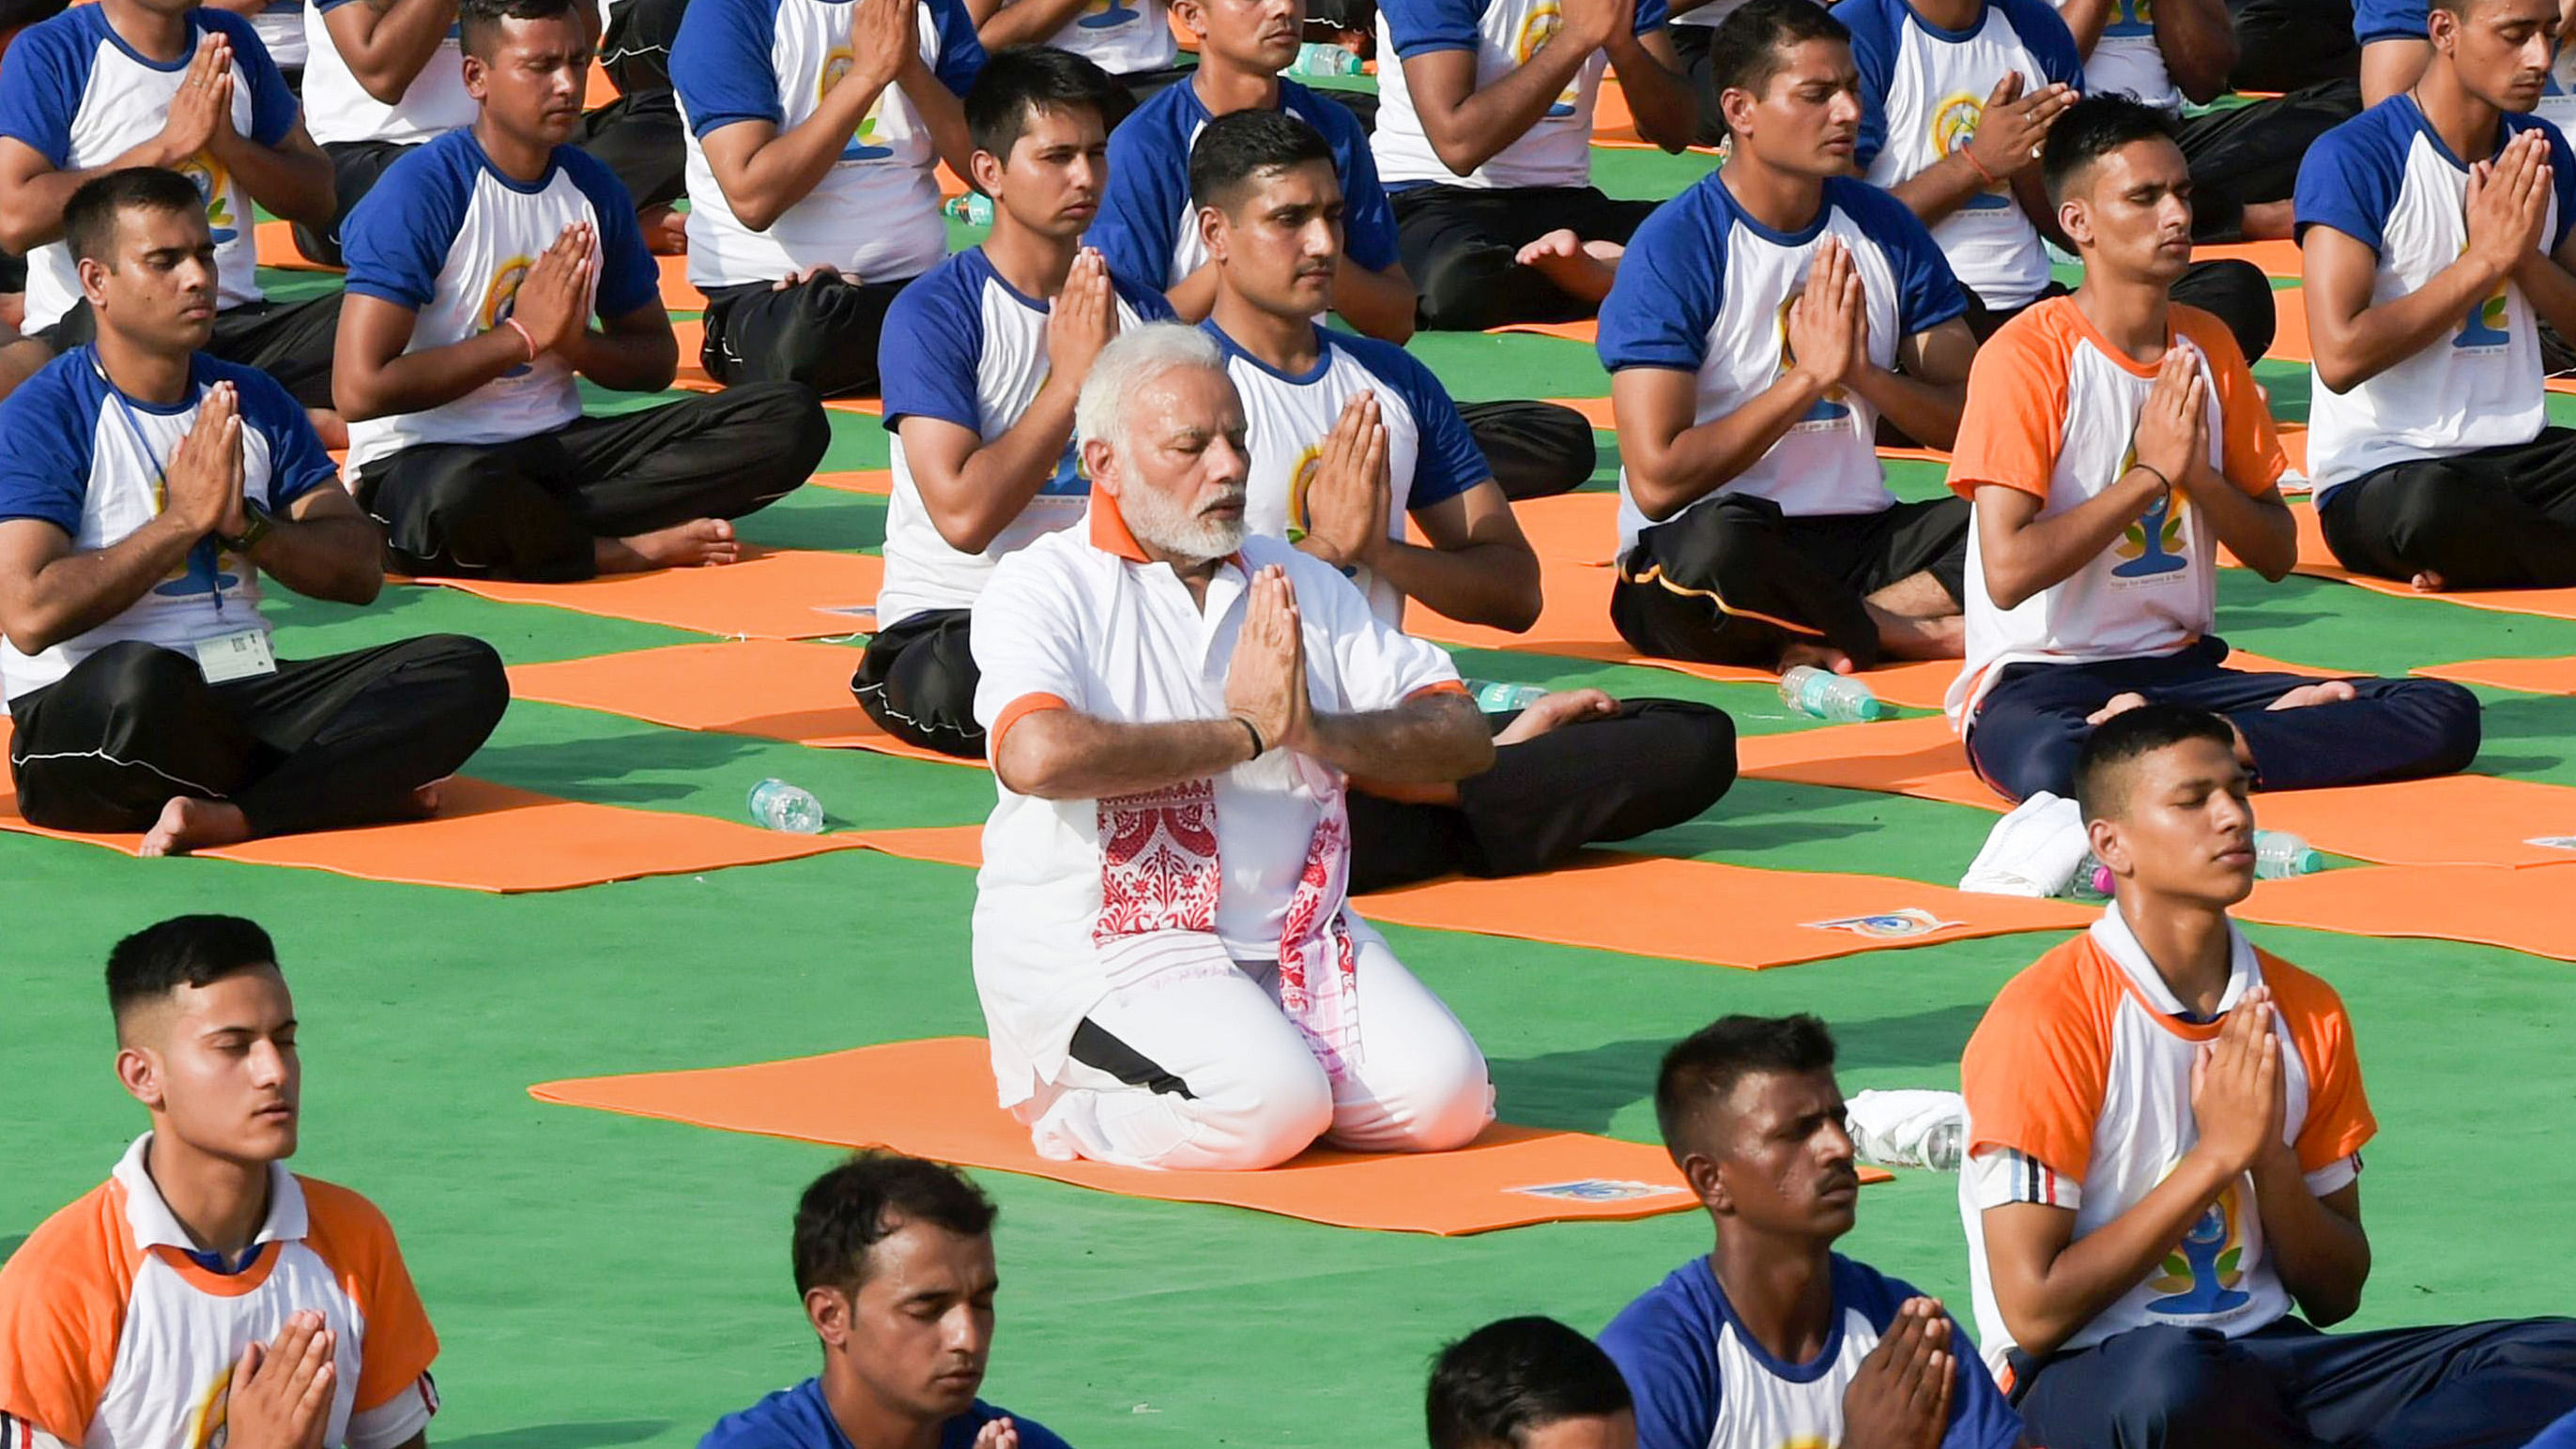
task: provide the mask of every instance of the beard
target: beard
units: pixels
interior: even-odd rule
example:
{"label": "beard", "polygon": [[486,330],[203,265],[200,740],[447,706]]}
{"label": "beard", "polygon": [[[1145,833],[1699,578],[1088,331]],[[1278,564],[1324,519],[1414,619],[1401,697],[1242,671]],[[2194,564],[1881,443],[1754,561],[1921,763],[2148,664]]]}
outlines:
{"label": "beard", "polygon": [[[1231,554],[1239,549],[1247,531],[1241,514],[1229,519],[1211,519],[1190,511],[1147,486],[1127,489],[1117,500],[1122,518],[1139,542],[1194,565]],[[1240,507],[1244,500],[1244,489],[1233,489],[1226,500]]]}

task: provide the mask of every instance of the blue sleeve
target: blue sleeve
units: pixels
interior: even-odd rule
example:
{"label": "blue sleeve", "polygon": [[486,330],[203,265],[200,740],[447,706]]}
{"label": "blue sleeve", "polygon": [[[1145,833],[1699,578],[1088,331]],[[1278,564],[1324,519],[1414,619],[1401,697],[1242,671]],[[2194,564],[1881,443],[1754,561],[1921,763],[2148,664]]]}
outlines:
{"label": "blue sleeve", "polygon": [[1383,0],[1378,9],[1395,44],[1399,60],[1437,51],[1476,50],[1480,47],[1479,21],[1484,7],[1475,0]]}
{"label": "blue sleeve", "polygon": [[2402,180],[2402,146],[2392,143],[2386,113],[2377,108],[2335,128],[2312,145],[2301,162],[2294,194],[2295,226],[2301,236],[2311,225],[2324,225],[2359,240],[2376,252],[2384,250],[2383,226],[2394,209]]}
{"label": "blue sleeve", "polygon": [[1862,116],[1855,151],[1855,165],[1865,172],[1886,145],[1886,107],[1896,55],[1902,39],[1897,28],[1902,22],[1873,0],[1841,0],[1830,10],[1851,32],[1850,45],[1858,74]]}
{"label": "blue sleeve", "polygon": [[1852,192],[1858,205],[1867,208],[1863,218],[1866,233],[1878,242],[1897,282],[1899,330],[1904,336],[1916,336],[1965,313],[1965,295],[1947,258],[1923,222],[1914,213],[1887,193],[1859,184]]}
{"label": "blue sleeve", "polygon": [[1141,320],[1148,322],[1178,320],[1176,313],[1160,288],[1122,275],[1112,270],[1111,281],[1118,294],[1136,313]]}
{"label": "blue sleeve", "polygon": [[2576,229],[2576,150],[2571,148],[2564,135],[2554,123],[2535,115],[2520,122],[2526,126],[2536,126],[2542,130],[2550,147],[2551,178],[2556,201],[2556,228],[2548,249],[2553,254],[2564,246],[2572,229]]}
{"label": "blue sleeve", "polygon": [[2557,1421],[2530,1444],[2526,1449],[2576,1449],[2576,1411]]}
{"label": "blue sleeve", "polygon": [[73,358],[55,362],[22,385],[0,407],[0,436],[10,441],[0,452],[0,521],[31,519],[54,524],[68,536],[77,537],[85,506],[96,416],[68,383]]}
{"label": "blue sleeve", "polygon": [[227,37],[235,61],[249,85],[252,105],[252,141],[271,148],[282,142],[297,122],[300,105],[268,50],[247,18],[220,10],[202,9],[194,13],[200,24]]}
{"label": "blue sleeve", "polygon": [[470,187],[456,165],[451,147],[434,142],[399,159],[355,207],[342,229],[342,251],[347,270],[346,290],[352,294],[373,297],[417,312],[435,298],[438,278],[463,222]]}
{"label": "blue sleeve", "polygon": [[1151,102],[1115,129],[1110,138],[1109,178],[1096,218],[1083,241],[1101,252],[1113,275],[1135,278],[1161,287],[1170,285],[1179,226],[1188,212],[1186,155],[1169,146],[1167,111]]}
{"label": "blue sleeve", "polygon": [[1638,0],[1634,28],[1635,35],[1645,35],[1666,25],[1670,17],[1670,7],[1666,0]]}
{"label": "blue sleeve", "polygon": [[2044,73],[2043,82],[2065,83],[2081,94],[2084,87],[2084,64],[2068,27],[2055,8],[2045,0],[1996,0],[2004,9],[2009,22],[2023,42],[2039,59]]}
{"label": "blue sleeve", "polygon": [[1334,153],[1344,197],[1345,252],[1355,264],[1371,271],[1382,271],[1400,261],[1397,226],[1390,201],[1378,175],[1369,136],[1348,107],[1301,89],[1288,108],[1324,133]]}
{"label": "blue sleeve", "polygon": [[907,286],[891,304],[881,334],[879,352],[883,425],[892,432],[907,415],[934,418],[980,432],[977,382],[982,348],[981,314],[964,268],[951,262]]}
{"label": "blue sleeve", "polygon": [[262,433],[268,439],[271,459],[266,506],[272,511],[281,511],[319,488],[338,486],[339,471],[328,455],[305,410],[268,374],[251,367],[226,367],[221,375],[236,385],[244,425]]}
{"label": "blue sleeve", "polygon": [[2354,9],[2353,32],[2356,42],[2365,45],[2378,40],[2402,39],[2425,40],[2428,36],[2428,5],[2425,0],[2355,0]]}
{"label": "blue sleeve", "polygon": [[1726,238],[1709,225],[1712,209],[1702,188],[1717,184],[1712,178],[1654,211],[1632,237],[1599,315],[1596,347],[1602,367],[1613,372],[1629,367],[1654,367],[1695,373],[1705,363],[1710,333],[1721,311]]}
{"label": "blue sleeve", "polygon": [[71,125],[78,111],[96,46],[82,44],[78,26],[66,24],[82,14],[77,10],[23,32],[9,48],[7,63],[0,66],[0,135],[16,139],[40,153],[56,171],[69,167]]}
{"label": "blue sleeve", "polygon": [[1707,1449],[1722,1404],[1722,1370],[1713,1358],[1713,1345],[1700,1345],[1662,1308],[1658,1291],[1625,1309],[1599,1336],[1599,1344],[1619,1368],[1634,1402],[1638,1449]]}
{"label": "blue sleeve", "polygon": [[697,0],[686,6],[667,67],[694,134],[701,138],[726,125],[754,119],[781,126],[785,116],[772,55],[777,0]]}
{"label": "blue sleeve", "polygon": [[641,235],[633,198],[609,167],[587,153],[568,146],[556,148],[555,159],[569,173],[597,212],[600,273],[595,296],[596,314],[604,321],[628,315],[660,298],[659,268]]}
{"label": "blue sleeve", "polygon": [[1408,511],[1417,511],[1463,494],[1494,476],[1493,468],[1467,428],[1452,397],[1427,366],[1402,348],[1374,339],[1336,337],[1337,344],[1351,347],[1374,376],[1404,399],[1419,428],[1417,456],[1407,504]]}
{"label": "blue sleeve", "polygon": [[935,75],[951,92],[962,99],[981,71],[987,58],[971,14],[961,0],[930,0],[937,41],[937,54],[932,68]]}

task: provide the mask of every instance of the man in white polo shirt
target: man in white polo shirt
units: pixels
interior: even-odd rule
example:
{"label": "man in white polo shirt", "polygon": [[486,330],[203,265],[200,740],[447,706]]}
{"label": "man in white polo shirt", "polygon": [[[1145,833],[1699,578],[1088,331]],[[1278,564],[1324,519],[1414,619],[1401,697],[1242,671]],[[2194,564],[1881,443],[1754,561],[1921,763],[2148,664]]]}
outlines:
{"label": "man in white polo shirt", "polygon": [[962,176],[973,155],[961,100],[986,58],[963,0],[694,0],[682,22],[671,68],[689,134],[689,279],[706,295],[702,366],[718,382],[796,381],[829,398],[877,391],[880,331],[895,295],[944,256],[947,236],[934,170],[944,158]]}
{"label": "man in white polo shirt", "polygon": [[1095,488],[1088,525],[1044,537],[998,565],[976,611],[977,717],[986,726],[1001,799],[987,825],[974,926],[975,967],[1001,1103],[1029,1124],[1040,1154],[1173,1169],[1252,1170],[1280,1164],[1320,1140],[1359,1151],[1443,1151],[1467,1145],[1492,1117],[1486,1063],[1463,1026],[1348,909],[1350,777],[1421,787],[1456,781],[1491,765],[1492,740],[1443,652],[1383,624],[1339,571],[1277,540],[1246,536],[1246,420],[1215,341],[1194,329],[1158,322],[1121,334],[1095,361],[1077,404],[1082,463]]}
{"label": "man in white polo shirt", "polygon": [[[1408,600],[1451,619],[1513,631],[1529,628],[1541,606],[1539,562],[1447,393],[1428,368],[1398,347],[1318,326],[1340,274],[1336,184],[1328,147],[1296,118],[1256,109],[1218,118],[1198,138],[1191,168],[1218,293],[1205,329],[1220,342],[1250,423],[1249,527],[1341,568],[1363,591],[1380,623],[1402,629]],[[1734,780],[1733,722],[1714,706],[1670,699],[1619,701],[1596,689],[1549,693],[1523,709],[1488,716],[1496,738],[1496,767],[1455,784],[1416,792],[1364,786],[1351,791],[1355,890],[1366,892],[1459,872],[1492,878],[1558,866],[1587,844],[1633,837],[1690,820],[1714,803]]]}

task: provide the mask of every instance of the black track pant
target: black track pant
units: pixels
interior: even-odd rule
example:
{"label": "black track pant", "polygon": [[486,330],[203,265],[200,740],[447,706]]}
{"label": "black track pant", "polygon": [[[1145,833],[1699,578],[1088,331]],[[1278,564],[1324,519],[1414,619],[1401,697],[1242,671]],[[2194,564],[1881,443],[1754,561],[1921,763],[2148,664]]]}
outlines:
{"label": "black track pant", "polygon": [[1625,243],[1654,208],[1656,202],[1615,200],[1593,187],[1484,189],[1434,184],[1394,192],[1390,197],[1398,223],[1401,260],[1417,286],[1419,325],[1436,330],[1479,331],[1508,323],[1574,321],[1595,314],[1598,305],[1577,299],[1516,258],[1520,248],[1552,231],[1569,228],[1584,240]]}
{"label": "black track pant", "polygon": [[673,202],[685,194],[685,134],[668,71],[669,55],[685,10],[685,0],[612,0],[599,58],[619,94],[618,100],[586,114],[575,143],[615,172],[640,209]]}
{"label": "black track pant", "polygon": [[[1588,844],[1628,839],[1690,820],[1716,802],[1736,778],[1735,733],[1730,717],[1713,706],[1681,700],[1626,700],[1615,717],[1569,724],[1529,741],[1501,747],[1489,771],[1458,783],[1457,806],[1412,804],[1382,799],[1354,789],[1348,797],[1353,843],[1350,890],[1359,894],[1451,874],[1501,878],[1556,867]],[[1513,716],[1488,716],[1498,734]]]}
{"label": "black track pant", "polygon": [[102,833],[146,831],[173,796],[227,800],[241,809],[255,835],[275,835],[386,822],[409,813],[414,790],[454,773],[488,737],[507,706],[509,691],[503,664],[487,643],[463,636],[435,635],[331,657],[280,664],[274,674],[208,685],[194,656],[139,642],[115,643],[84,659],[59,681],[11,700],[15,725],[10,762],[25,819],[49,828]]}
{"label": "black track pant", "polygon": [[2393,464],[2331,489],[2319,511],[2324,538],[2339,561],[2354,572],[2403,581],[2428,570],[2456,588],[2551,588],[2576,586],[2576,431],[2549,426],[2531,443]]}
{"label": "black track pant", "polygon": [[970,610],[926,610],[872,636],[850,684],[854,695],[866,714],[891,735],[915,746],[966,759],[983,759],[986,752],[986,732],[974,716],[974,698],[980,675],[970,649]]}
{"label": "black track pant", "polygon": [[1521,500],[1553,496],[1583,486],[1600,464],[1590,421],[1570,407],[1541,401],[1514,400],[1459,403],[1459,413],[1506,497]]}
{"label": "black track pant", "polygon": [[1878,628],[1865,606],[1866,597],[1915,574],[1929,572],[1954,602],[1960,600],[1971,512],[1963,498],[1899,504],[1874,514],[1790,518],[1771,500],[1725,495],[1642,532],[1620,569],[1611,599],[1611,620],[1632,648],[1655,657],[1762,668],[1775,667],[1785,644],[1820,643],[1842,651],[1863,669],[1879,660]]}
{"label": "black track pant", "polygon": [[1719,93],[1710,52],[1710,41],[1715,27],[1674,23],[1666,31],[1697,101],[1699,117],[1694,137],[1695,145],[1718,146],[1725,144],[1727,133],[1718,101]]}
{"label": "black track pant", "polygon": [[782,291],[765,281],[717,289],[707,294],[701,362],[710,377],[729,386],[764,381],[801,383],[823,398],[875,394],[879,389],[878,346],[887,311],[908,282],[856,283],[828,274]]}
{"label": "black track pant", "polygon": [[2292,196],[2301,159],[2325,132],[2360,113],[2360,91],[2356,81],[2334,80],[2285,95],[2186,119],[2179,124],[2179,139],[2193,178],[2194,239],[2220,243],[2240,240],[2244,207],[2250,204],[2286,201]]}
{"label": "black track pant", "polygon": [[[278,381],[300,405],[310,409],[333,410],[331,383],[337,325],[343,294],[336,291],[301,302],[250,302],[218,313],[206,352],[225,361],[256,368]],[[85,297],[37,337],[58,354],[95,340],[95,316]]]}
{"label": "black track pant", "polygon": [[2359,67],[2359,46],[2354,34],[2354,12],[2349,0],[2227,0],[2239,47],[2238,59],[2229,77],[2233,90],[2289,93],[2324,81],[2356,79]]}
{"label": "black track pant", "polygon": [[701,518],[739,518],[778,500],[810,478],[828,443],[828,427],[814,394],[795,383],[750,385],[614,417],[584,417],[554,432],[494,445],[423,444],[366,465],[355,482],[358,502],[387,528],[389,556],[398,570],[417,576],[477,577],[559,582],[593,577],[595,540],[649,532]]}
{"label": "black track pant", "polygon": [[[2236,339],[2249,364],[2261,359],[2273,341],[2278,321],[2270,279],[2251,262],[2229,259],[2194,264],[2170,289],[2171,301],[2199,308],[2216,316]],[[1999,310],[1989,308],[1963,286],[1967,296],[1966,320],[1980,345],[2029,305]],[[2064,284],[2052,281],[2031,303],[2069,293]]]}

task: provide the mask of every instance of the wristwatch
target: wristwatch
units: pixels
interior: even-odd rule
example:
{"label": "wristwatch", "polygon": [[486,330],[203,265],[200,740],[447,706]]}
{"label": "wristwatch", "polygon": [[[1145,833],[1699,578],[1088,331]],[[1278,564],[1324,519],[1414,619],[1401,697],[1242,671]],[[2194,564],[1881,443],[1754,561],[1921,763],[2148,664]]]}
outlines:
{"label": "wristwatch", "polygon": [[251,549],[271,532],[274,524],[274,518],[257,503],[245,500],[244,510],[247,521],[242,531],[236,536],[217,535],[219,543],[236,555],[247,556]]}

